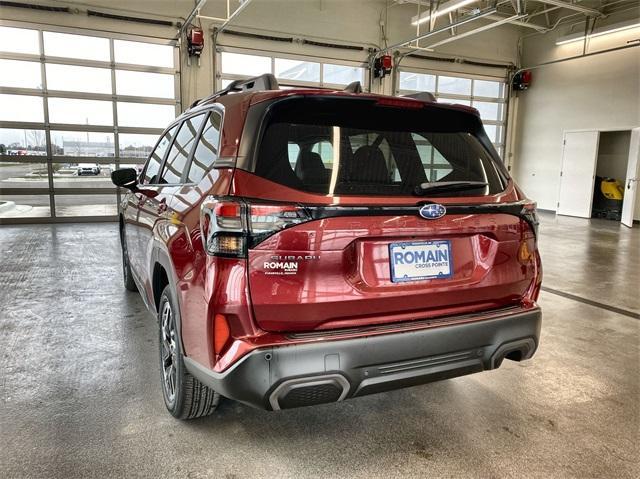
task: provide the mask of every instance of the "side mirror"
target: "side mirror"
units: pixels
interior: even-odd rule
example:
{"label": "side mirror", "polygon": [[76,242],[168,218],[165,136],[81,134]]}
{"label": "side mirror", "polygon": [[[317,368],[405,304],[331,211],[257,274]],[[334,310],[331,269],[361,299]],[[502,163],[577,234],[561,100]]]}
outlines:
{"label": "side mirror", "polygon": [[132,168],[123,168],[111,172],[111,180],[115,186],[126,188],[132,191],[136,191],[138,182],[138,175],[136,169]]}

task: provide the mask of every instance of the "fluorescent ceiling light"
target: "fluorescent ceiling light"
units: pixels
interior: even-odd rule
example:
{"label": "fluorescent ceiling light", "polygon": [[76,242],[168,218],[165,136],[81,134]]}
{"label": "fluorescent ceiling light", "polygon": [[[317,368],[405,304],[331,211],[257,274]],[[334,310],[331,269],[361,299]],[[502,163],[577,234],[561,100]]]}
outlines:
{"label": "fluorescent ceiling light", "polygon": [[[443,4],[439,7],[433,16],[436,18],[449,13],[472,3],[473,3],[479,0],[451,0]],[[428,21],[431,17],[431,13],[427,10],[418,17],[417,15],[412,18],[412,25],[416,25],[424,23]]]}
{"label": "fluorescent ceiling light", "polygon": [[597,29],[591,33],[586,35],[583,33],[577,33],[572,35],[561,37],[556,40],[556,45],[562,45],[578,41],[582,41],[586,38],[593,38],[630,29],[640,27],[640,21],[636,19],[637,20],[632,20],[618,23]]}

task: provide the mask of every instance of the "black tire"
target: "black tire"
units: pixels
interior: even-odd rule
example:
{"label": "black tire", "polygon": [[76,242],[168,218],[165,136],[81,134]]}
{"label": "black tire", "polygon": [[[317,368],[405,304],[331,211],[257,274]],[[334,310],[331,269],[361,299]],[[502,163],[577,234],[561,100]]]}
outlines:
{"label": "black tire", "polygon": [[[214,412],[221,399],[220,395],[200,382],[187,371],[184,365],[183,355],[180,341],[176,326],[179,312],[172,295],[171,288],[166,286],[161,296],[158,309],[160,373],[163,396],[166,408],[174,417],[184,420],[207,416]],[[167,379],[173,373],[173,381]],[[171,317],[166,316],[169,310]]]}
{"label": "black tire", "polygon": [[122,258],[123,276],[123,280],[125,288],[129,291],[133,292],[137,292],[138,290],[132,275],[129,259],[128,252],[126,237],[124,228],[122,227],[120,233],[121,241]]}

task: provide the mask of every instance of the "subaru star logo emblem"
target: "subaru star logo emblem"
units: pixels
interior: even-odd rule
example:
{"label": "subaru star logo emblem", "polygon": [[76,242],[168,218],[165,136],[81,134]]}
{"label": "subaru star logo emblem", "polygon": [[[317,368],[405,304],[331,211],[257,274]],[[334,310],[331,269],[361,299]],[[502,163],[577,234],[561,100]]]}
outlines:
{"label": "subaru star logo emblem", "polygon": [[443,217],[446,213],[446,209],[443,205],[439,204],[428,204],[421,207],[419,211],[420,216],[426,219],[437,219]]}

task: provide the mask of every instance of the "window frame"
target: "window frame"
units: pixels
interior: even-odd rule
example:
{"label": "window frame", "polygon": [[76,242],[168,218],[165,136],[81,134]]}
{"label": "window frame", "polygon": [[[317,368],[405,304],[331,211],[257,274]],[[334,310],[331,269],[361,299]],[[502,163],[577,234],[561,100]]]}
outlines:
{"label": "window frame", "polygon": [[188,184],[184,182],[185,178],[185,174],[188,170],[187,167],[190,167],[192,157],[195,152],[195,148],[199,141],[203,126],[208,118],[209,115],[208,110],[201,110],[185,116],[175,123],[178,127],[174,136],[164,156],[158,175],[159,180],[163,177],[167,163],[169,154],[172,150],[176,140],[185,122],[198,116],[203,116],[202,122],[198,128],[193,139],[193,145],[185,161],[178,183],[160,183],[148,186],[182,186]]}
{"label": "window frame", "polygon": [[[0,121],[0,129],[45,130],[46,156],[35,155],[13,156],[5,154],[0,155],[0,162],[39,162],[46,161],[48,173],[48,187],[35,190],[20,187],[3,189],[4,194],[29,196],[42,194],[49,196],[49,215],[41,218],[13,217],[1,217],[2,223],[57,222],[70,221],[65,217],[56,215],[56,197],[62,195],[98,195],[113,194],[116,198],[115,208],[120,202],[124,191],[112,185],[93,188],[55,186],[53,179],[54,168],[61,163],[76,163],[89,162],[116,168],[136,164],[147,163],[144,157],[128,157],[126,151],[120,151],[120,134],[141,134],[158,135],[158,142],[168,128],[159,127],[119,126],[117,108],[119,102],[172,105],[177,117],[182,111],[180,77],[181,64],[179,49],[175,40],[129,34],[123,34],[80,28],[63,27],[37,23],[0,20],[0,26],[37,31],[38,52],[24,53],[0,51],[0,59],[32,62],[39,65],[42,88],[0,87],[0,93],[41,97],[43,102],[43,121]],[[111,92],[96,93],[73,91],[51,90],[47,88],[46,65],[55,65],[103,68],[110,72]],[[109,101],[113,110],[113,125],[98,125],[51,123],[49,117],[49,98],[60,98]],[[110,59],[103,61],[45,55],[44,32],[64,33],[108,39]],[[114,134],[114,156],[104,157],[95,156],[85,157],[53,154],[52,132],[60,131],[100,133]],[[173,98],[160,98],[117,94],[116,70],[170,74],[173,78]],[[114,54],[114,43],[117,39],[142,43],[164,45],[172,48],[173,66],[168,68],[116,62]],[[95,216],[89,211],[88,216],[72,217],[71,221],[113,221],[118,216]],[[156,142],[151,152],[158,146]]]}
{"label": "window frame", "polygon": [[[220,157],[220,146],[222,142],[222,136],[224,125],[224,108],[222,104],[215,103],[205,110],[206,115],[199,129],[193,149],[191,151],[181,178],[181,184],[188,185],[196,185],[207,175],[210,170],[215,168],[215,163]],[[216,158],[205,172],[203,176],[196,182],[186,182],[192,165],[194,156],[203,134],[206,125],[212,114],[218,114],[220,118],[220,127],[218,137],[218,142],[217,146],[218,154]]]}

